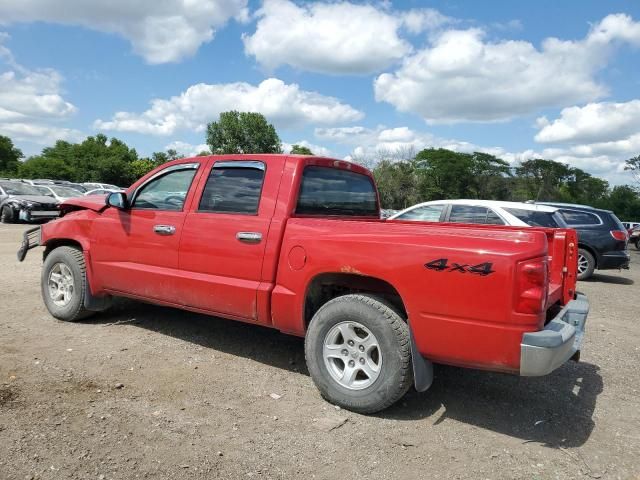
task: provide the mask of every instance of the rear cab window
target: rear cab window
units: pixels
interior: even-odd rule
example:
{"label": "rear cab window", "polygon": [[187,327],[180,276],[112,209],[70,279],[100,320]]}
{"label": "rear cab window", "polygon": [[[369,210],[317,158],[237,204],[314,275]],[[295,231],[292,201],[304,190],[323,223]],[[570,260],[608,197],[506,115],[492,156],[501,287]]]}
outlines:
{"label": "rear cab window", "polygon": [[348,170],[321,166],[310,165],[305,167],[302,177],[297,204],[295,212],[297,215],[338,216],[354,216],[379,218],[379,214],[376,190],[372,180],[369,176]]}

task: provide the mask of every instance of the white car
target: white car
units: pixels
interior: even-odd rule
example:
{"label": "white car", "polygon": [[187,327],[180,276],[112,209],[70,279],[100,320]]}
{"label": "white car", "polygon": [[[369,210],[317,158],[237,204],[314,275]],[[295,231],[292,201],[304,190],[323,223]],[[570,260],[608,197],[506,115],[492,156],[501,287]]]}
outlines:
{"label": "white car", "polygon": [[640,226],[640,222],[622,222],[622,226],[623,225],[625,229],[630,230],[635,229],[635,228]]}
{"label": "white car", "polygon": [[566,227],[558,212],[558,208],[545,205],[514,202],[483,200],[440,200],[418,204],[401,211],[390,217],[389,220],[399,220],[433,222],[445,222],[518,226],[552,227],[553,228]]}
{"label": "white car", "polygon": [[90,190],[83,194],[83,195],[87,196],[88,195],[106,195],[115,192],[120,192],[125,190],[117,189],[112,189],[98,188],[96,189]]}
{"label": "white car", "polygon": [[67,186],[59,185],[55,184],[47,185],[37,185],[32,186],[39,191],[43,195],[54,198],[59,202],[62,202],[70,198],[73,198],[83,196],[83,192]]}
{"label": "white car", "polygon": [[100,189],[122,191],[122,188],[114,185],[102,183],[88,182],[86,182],[82,184],[87,190]]}

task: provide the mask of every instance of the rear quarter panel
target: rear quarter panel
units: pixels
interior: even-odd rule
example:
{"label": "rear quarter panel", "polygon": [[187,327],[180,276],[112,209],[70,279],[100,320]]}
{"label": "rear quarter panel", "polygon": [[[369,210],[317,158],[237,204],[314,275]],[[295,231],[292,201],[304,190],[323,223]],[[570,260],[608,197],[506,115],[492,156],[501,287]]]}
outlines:
{"label": "rear quarter panel", "polygon": [[[305,329],[303,313],[306,289],[315,276],[324,273],[342,272],[378,278],[392,284],[402,297],[419,351],[429,359],[444,363],[515,372],[519,367],[522,332],[538,330],[544,319],[534,315],[522,315],[514,313],[514,269],[518,261],[547,255],[546,233],[530,229],[477,227],[454,224],[419,224],[408,222],[397,222],[293,218],[288,221],[281,250],[277,280],[272,299],[272,313],[275,327],[287,332],[302,335]],[[492,274],[482,275],[450,269],[439,271],[426,268],[425,263],[446,258],[448,264],[473,265],[491,262]],[[298,262],[302,248],[306,261],[303,268],[296,270],[290,264]],[[291,261],[291,255],[296,255],[296,261]]]}

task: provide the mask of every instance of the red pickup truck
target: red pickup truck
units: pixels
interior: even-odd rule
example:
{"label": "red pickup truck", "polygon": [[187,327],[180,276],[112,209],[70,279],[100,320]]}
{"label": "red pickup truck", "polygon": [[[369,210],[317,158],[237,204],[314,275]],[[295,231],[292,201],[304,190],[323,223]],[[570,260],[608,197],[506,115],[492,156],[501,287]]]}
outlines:
{"label": "red pickup truck", "polygon": [[66,200],[59,219],[26,232],[18,256],[21,261],[31,247],[45,246],[41,285],[44,302],[54,318],[73,321],[108,308],[112,296],[122,296],[271,327],[305,338],[306,361],[312,378],[326,400],[348,409],[369,414],[385,408],[401,398],[412,384],[421,392],[432,383],[432,362],[531,376],[546,375],[572,358],[577,361],[589,305],[585,296],[576,292],[577,240],[574,230],[450,224],[431,224],[380,220],[378,192],[370,172],[350,162],[309,156],[252,154],[199,157],[168,162],[146,175],[123,193]]}

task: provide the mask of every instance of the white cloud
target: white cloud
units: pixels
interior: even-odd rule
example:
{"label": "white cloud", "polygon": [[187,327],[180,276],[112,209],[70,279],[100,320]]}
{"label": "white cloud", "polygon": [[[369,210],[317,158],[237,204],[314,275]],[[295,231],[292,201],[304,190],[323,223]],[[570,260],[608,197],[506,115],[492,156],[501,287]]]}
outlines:
{"label": "white cloud", "polygon": [[598,99],[608,93],[606,86],[597,81],[595,74],[606,65],[615,47],[623,42],[640,46],[640,24],[627,15],[608,15],[592,28],[585,38],[579,41],[567,41],[554,38],[545,38],[540,49],[526,41],[507,40],[492,42],[485,39],[485,33],[482,29],[449,30],[433,36],[429,46],[406,58],[396,72],[379,75],[374,83],[376,100],[391,103],[400,111],[417,113],[430,123],[450,123],[464,121],[499,121],[534,112],[544,107],[563,106]]}
{"label": "white cloud", "polygon": [[193,55],[200,46],[213,38],[216,29],[222,26],[230,19],[234,17],[240,20],[247,20],[247,0],[113,0],[105,1],[65,0],[61,2],[57,0],[0,0],[0,18],[2,23],[42,21],[70,25],[77,25],[104,32],[117,34],[130,41],[135,52],[145,58],[147,62],[154,64],[177,61],[186,56]]}
{"label": "white cloud", "polygon": [[277,78],[269,78],[256,86],[242,82],[226,84],[195,84],[179,95],[166,99],[153,99],[149,109],[142,113],[118,112],[109,121],[97,120],[94,125],[97,129],[133,132],[158,135],[169,135],[181,129],[204,131],[207,122],[217,120],[220,112],[231,110],[260,112],[276,126],[289,127],[307,123],[322,124],[332,124],[357,120],[363,117],[362,113],[333,97],[324,96],[319,93],[301,90],[297,84],[286,84]]}
{"label": "white cloud", "polygon": [[623,141],[632,135],[640,133],[640,100],[636,99],[625,103],[613,103],[609,102],[597,103],[591,103],[581,107],[576,106],[563,109],[559,118],[550,123],[545,117],[538,118],[538,125],[542,128],[535,137],[536,141],[543,143],[607,143]]}
{"label": "white cloud", "polygon": [[282,146],[285,153],[290,153],[293,146],[295,144],[309,148],[313,153],[315,155],[319,156],[332,157],[332,152],[327,148],[323,146],[311,143],[305,140],[301,140],[296,142],[291,143],[283,142]]}
{"label": "white cloud", "polygon": [[0,135],[10,136],[11,140],[34,143],[40,145],[46,145],[50,146],[58,140],[79,141],[85,137],[79,130],[36,123],[18,123],[20,122],[6,123],[0,122]]}
{"label": "white cloud", "polygon": [[327,3],[316,2],[299,6],[288,0],[265,0],[263,6],[257,13],[258,20],[255,34],[243,36],[246,53],[255,57],[260,64],[271,70],[286,64],[300,69],[331,74],[363,74],[378,71],[394,63],[411,51],[411,45],[398,34],[403,27],[413,33],[436,27],[449,20],[433,9],[417,9],[401,13],[390,12],[370,5],[345,2]]}
{"label": "white cloud", "polygon": [[476,151],[489,153],[509,161],[514,161],[518,159],[516,155],[510,154],[500,147],[485,147],[458,140],[441,138],[427,132],[418,132],[406,127],[400,127],[388,128],[384,126],[379,126],[374,129],[360,126],[350,127],[322,128],[315,128],[315,136],[322,140],[353,146],[352,157],[379,157],[380,155],[391,154],[398,152],[416,152],[426,148],[443,148],[455,151],[470,153]]}
{"label": "white cloud", "polygon": [[210,153],[210,147],[206,144],[200,144],[196,145],[192,144],[182,141],[174,141],[165,146],[165,150],[175,150],[181,156],[188,157],[192,157],[196,156],[202,152],[206,152]]}
{"label": "white cloud", "polygon": [[0,32],[0,134],[10,136],[13,140],[29,141],[41,144],[46,144],[57,139],[75,139],[80,132],[76,130],[47,125],[48,122],[67,118],[76,112],[76,107],[62,96],[62,86],[63,78],[58,72],[52,69],[29,70],[16,62],[9,48],[2,44],[10,38],[6,33]]}

